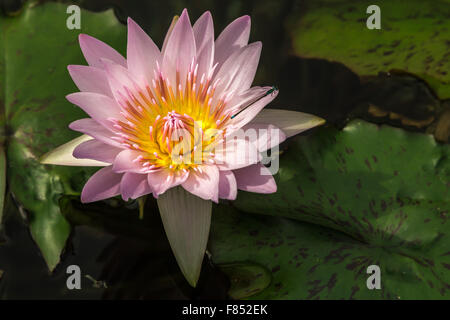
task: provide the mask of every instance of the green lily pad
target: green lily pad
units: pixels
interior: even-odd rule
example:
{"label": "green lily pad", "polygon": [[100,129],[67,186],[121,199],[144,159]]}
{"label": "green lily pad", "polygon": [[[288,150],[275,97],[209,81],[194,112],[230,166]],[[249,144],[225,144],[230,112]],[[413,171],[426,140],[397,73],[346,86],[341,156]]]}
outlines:
{"label": "green lily pad", "polygon": [[[272,281],[267,288],[255,295],[248,297],[250,299],[363,299],[367,300],[380,299],[446,299],[450,296],[449,285],[450,252],[448,250],[448,238],[434,241],[437,245],[441,244],[441,250],[429,255],[426,251],[410,251],[397,246],[385,247],[374,244],[358,241],[340,232],[315,225],[284,218],[256,215],[235,211],[225,207],[213,213],[210,249],[215,263],[226,263],[237,260],[251,261],[262,265],[272,272]],[[371,275],[367,273],[367,268],[372,265],[380,266],[380,289],[368,289],[367,281]]]}
{"label": "green lily pad", "polygon": [[[450,11],[450,3],[446,1],[423,1],[419,0],[403,1],[379,1],[375,3],[368,0],[353,2],[338,0],[310,1],[303,15],[299,20],[291,16],[289,24],[295,53],[304,57],[322,58],[343,63],[360,75],[374,75],[381,71],[387,71],[395,69],[407,71],[420,77],[427,81],[441,99],[450,98],[450,59],[448,54],[450,47],[448,36],[450,28],[450,21],[447,16]],[[381,29],[375,29],[371,30],[366,27],[366,22],[370,14],[366,13],[367,8],[373,4],[379,5],[381,12]]]}
{"label": "green lily pad", "polygon": [[[442,295],[447,296],[450,279],[450,254],[448,250],[450,243],[449,227],[447,223],[450,207],[450,146],[437,144],[431,136],[408,132],[387,126],[379,126],[355,119],[342,130],[331,128],[320,128],[314,135],[301,137],[293,141],[288,151],[280,157],[280,168],[276,178],[278,189],[276,193],[268,195],[240,192],[234,204],[239,210],[254,213],[286,217],[320,225],[343,233],[357,245],[367,251],[367,258],[379,256],[379,252],[389,251],[398,259],[406,257],[415,262],[416,268],[427,270],[414,273],[417,277],[424,279],[423,286],[429,287],[428,280],[433,283],[434,288],[429,295],[438,298]],[[331,243],[330,248],[343,257],[340,243]],[[423,287],[419,285],[413,295],[420,296]],[[341,260],[348,264],[351,259]],[[249,232],[258,228],[252,226]],[[385,268],[390,266],[387,259]]]}
{"label": "green lily pad", "polygon": [[342,131],[330,127],[319,129],[315,135],[301,137],[293,141],[288,150],[280,159],[280,168],[276,178],[278,189],[276,193],[267,195],[252,193],[240,192],[234,204],[238,209],[249,212],[289,217],[318,224],[342,231],[358,239],[381,242],[388,240],[404,244],[413,244],[420,240],[429,240],[436,236],[439,230],[446,231],[445,226],[450,205],[450,146],[437,144],[431,135],[412,133],[388,126],[379,126],[359,120],[350,122]]}
{"label": "green lily pad", "polygon": [[8,180],[10,188],[19,202],[30,212],[30,224],[31,234],[41,250],[49,269],[53,270],[59,261],[60,255],[70,231],[69,225],[60,213],[58,199],[63,194],[78,194],[82,186],[95,169],[41,165],[38,160],[43,154],[79,135],[66,127],[70,122],[85,117],[85,113],[65,100],[65,95],[77,91],[67,71],[67,64],[86,64],[79,47],[77,38],[79,33],[86,33],[99,38],[124,52],[126,40],[126,28],[118,22],[111,9],[100,14],[81,10],[81,30],[69,30],[66,26],[66,20],[70,15],[66,13],[67,5],[54,3],[38,4],[30,2],[17,17],[0,17],[0,102],[2,113],[2,125],[6,127]]}

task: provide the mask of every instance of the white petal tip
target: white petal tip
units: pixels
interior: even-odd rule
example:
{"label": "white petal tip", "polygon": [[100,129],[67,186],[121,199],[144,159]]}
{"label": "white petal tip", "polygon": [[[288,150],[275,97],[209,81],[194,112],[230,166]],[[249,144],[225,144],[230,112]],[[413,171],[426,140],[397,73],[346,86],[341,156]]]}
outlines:
{"label": "white petal tip", "polygon": [[264,109],[253,119],[252,123],[257,123],[272,124],[281,129],[285,133],[287,137],[290,137],[314,127],[322,125],[326,122],[325,119],[318,117],[314,115],[296,111],[276,109]]}
{"label": "white petal tip", "polygon": [[107,163],[89,159],[78,159],[73,156],[73,150],[81,143],[92,139],[92,137],[85,135],[83,135],[66,143],[47,153],[40,157],[39,162],[42,164],[56,165],[75,166],[108,166],[111,164]]}
{"label": "white petal tip", "polygon": [[318,126],[320,126],[326,123],[326,120],[322,118],[314,116],[315,117],[310,120],[311,128]]}

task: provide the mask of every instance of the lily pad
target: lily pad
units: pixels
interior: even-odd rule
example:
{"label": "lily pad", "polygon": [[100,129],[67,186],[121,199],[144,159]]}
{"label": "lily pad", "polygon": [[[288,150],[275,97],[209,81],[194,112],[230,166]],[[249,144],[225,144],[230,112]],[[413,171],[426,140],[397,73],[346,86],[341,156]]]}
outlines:
{"label": "lily pad", "polygon": [[[357,245],[368,251],[366,257],[377,257],[386,250],[398,259],[406,257],[415,262],[417,270],[416,276],[423,280],[423,286],[429,288],[428,280],[432,283],[434,293],[429,295],[437,298],[449,295],[448,288],[450,281],[450,236],[447,222],[450,209],[450,146],[437,144],[431,135],[407,132],[387,126],[379,126],[356,119],[341,130],[328,127],[319,129],[314,135],[301,137],[293,141],[288,151],[280,157],[280,169],[276,177],[278,188],[276,193],[268,195],[240,192],[234,204],[239,210],[254,213],[286,217],[317,224],[343,233]],[[332,243],[330,249],[336,250],[335,254],[342,256],[342,261],[348,264],[351,259],[344,259],[346,249],[342,249],[340,243]],[[415,293],[418,297],[424,289],[418,285]],[[256,226],[247,231],[257,231]],[[386,260],[386,268],[390,263]]]}
{"label": "lily pad", "polygon": [[338,0],[309,1],[303,15],[299,20],[295,14],[289,20],[290,29],[295,53],[303,57],[322,58],[343,63],[360,75],[376,75],[379,71],[400,70],[407,71],[420,77],[427,81],[441,99],[450,98],[450,43],[448,39],[450,28],[450,21],[447,16],[450,11],[450,2],[441,0],[433,1],[412,0],[408,1],[377,1],[381,14],[381,29],[370,29],[366,28],[366,22],[370,15],[366,13],[367,8],[374,3],[368,0],[353,2]]}
{"label": "lily pad", "polygon": [[56,266],[70,231],[69,225],[60,213],[58,199],[63,194],[78,194],[82,186],[95,169],[41,165],[38,160],[40,156],[58,146],[76,137],[78,134],[68,129],[68,123],[86,116],[82,111],[65,100],[65,95],[77,91],[67,71],[67,64],[85,64],[77,39],[79,33],[86,33],[101,39],[124,52],[126,40],[126,28],[118,22],[111,9],[100,14],[81,10],[81,30],[71,30],[66,27],[66,20],[70,15],[66,13],[67,5],[55,3],[38,4],[30,1],[19,15],[14,17],[0,16],[0,78],[0,107],[2,111],[2,125],[6,128],[7,154],[8,185],[18,201],[30,214],[29,220],[32,236],[40,248],[50,270]]}
{"label": "lily pad", "polygon": [[[426,250],[409,252],[399,247],[386,247],[356,240],[342,233],[316,225],[279,217],[261,216],[240,212],[225,207],[213,213],[210,247],[215,263],[222,263],[243,260],[260,264],[270,270],[272,275],[272,282],[266,289],[247,298],[256,300],[265,299],[429,299],[446,299],[450,296],[449,283],[450,252],[448,252],[448,242],[442,243],[441,249],[438,253],[429,255]],[[372,275],[367,273],[367,268],[372,265],[380,266],[381,289],[368,289],[367,280]],[[425,258],[434,255],[434,258]]]}
{"label": "lily pad", "polygon": [[438,229],[445,233],[450,203],[450,146],[437,144],[431,135],[412,133],[388,126],[379,126],[360,120],[350,122],[342,131],[330,127],[319,129],[315,135],[301,137],[293,141],[288,150],[280,159],[280,168],[276,178],[278,189],[276,193],[268,195],[240,192],[234,205],[241,210],[249,212],[289,217],[314,223],[342,231],[358,239],[384,241],[388,239],[403,244],[413,244],[420,240],[429,240],[438,235]]}

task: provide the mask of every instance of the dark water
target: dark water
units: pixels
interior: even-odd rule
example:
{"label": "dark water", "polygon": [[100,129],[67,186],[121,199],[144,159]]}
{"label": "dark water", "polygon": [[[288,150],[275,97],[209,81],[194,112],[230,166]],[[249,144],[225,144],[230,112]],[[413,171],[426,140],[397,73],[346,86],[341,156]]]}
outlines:
{"label": "dark water", "polygon": [[[10,202],[7,206],[8,212],[2,232],[3,243],[0,248],[0,269],[5,270],[0,283],[0,299],[205,299],[226,299],[229,286],[228,279],[206,257],[197,289],[193,289],[188,285],[178,268],[163,229],[161,221],[155,206],[155,201],[151,199],[147,202],[145,220],[139,220],[134,205],[112,208],[107,202],[91,205],[80,205],[76,199],[66,198],[67,203],[83,212],[79,214],[72,212],[69,219],[74,226],[74,230],[68,242],[69,244],[62,256],[62,261],[51,275],[38,249],[32,239],[24,220]],[[69,265],[76,265],[80,267],[82,275],[81,290],[68,290],[66,284],[68,276],[66,272]],[[114,209],[115,213],[113,219],[101,218]],[[91,226],[78,224],[86,221],[89,214]]]}

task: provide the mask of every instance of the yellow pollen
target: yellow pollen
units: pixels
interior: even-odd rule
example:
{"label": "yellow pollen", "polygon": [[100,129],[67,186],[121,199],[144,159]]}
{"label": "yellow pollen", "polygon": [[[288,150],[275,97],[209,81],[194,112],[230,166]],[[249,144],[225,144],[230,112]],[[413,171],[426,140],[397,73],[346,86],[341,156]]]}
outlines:
{"label": "yellow pollen", "polygon": [[196,169],[199,164],[206,163],[214,163],[214,153],[207,148],[215,141],[217,133],[224,133],[224,126],[230,117],[229,113],[226,108],[226,98],[215,99],[215,84],[211,84],[211,78],[202,74],[201,81],[197,84],[197,71],[198,65],[192,64],[182,85],[179,72],[176,73],[176,82],[174,88],[158,67],[151,85],[147,85],[143,88],[124,88],[123,92],[119,92],[123,120],[112,119],[118,140],[127,148],[141,152],[141,155],[134,160],[142,165],[143,171],[149,171],[161,168],[167,168],[174,171]]}

